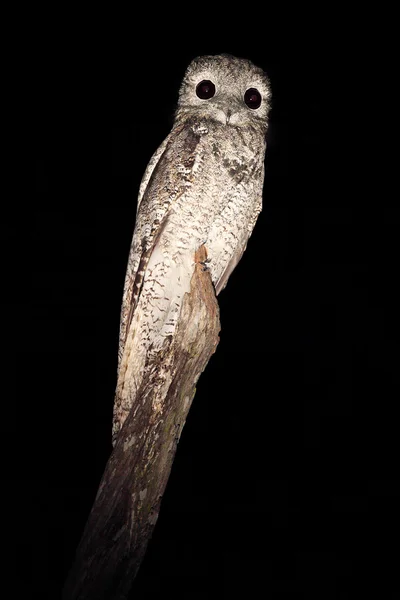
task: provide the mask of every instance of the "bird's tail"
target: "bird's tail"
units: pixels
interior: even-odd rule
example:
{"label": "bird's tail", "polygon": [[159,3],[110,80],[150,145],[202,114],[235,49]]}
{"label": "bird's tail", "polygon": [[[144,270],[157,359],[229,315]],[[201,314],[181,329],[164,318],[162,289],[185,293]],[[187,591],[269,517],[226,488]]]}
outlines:
{"label": "bird's tail", "polygon": [[113,426],[112,435],[114,444],[120,429],[134,404],[136,404],[137,394],[144,377],[149,359],[154,358],[162,349],[167,338],[172,339],[179,317],[184,295],[190,288],[190,281],[194,266],[193,257],[188,261],[175,262],[153,252],[148,268],[139,299],[137,303],[127,335],[124,349],[119,368],[117,386],[114,404]]}

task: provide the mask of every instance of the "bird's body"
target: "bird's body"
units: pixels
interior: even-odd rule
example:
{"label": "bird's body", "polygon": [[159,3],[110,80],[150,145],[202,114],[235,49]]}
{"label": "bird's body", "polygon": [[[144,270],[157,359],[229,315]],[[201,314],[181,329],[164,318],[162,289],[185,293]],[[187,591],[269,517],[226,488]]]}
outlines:
{"label": "bird's body", "polygon": [[[230,274],[241,257],[262,206],[262,191],[264,176],[265,135],[269,93],[268,82],[262,72],[247,61],[224,55],[217,57],[201,57],[190,65],[181,88],[179,105],[172,131],[151,159],[140,186],[137,217],[127,270],[121,315],[118,380],[114,412],[113,435],[114,441],[135,400],[149,354],[157,353],[174,333],[184,295],[189,289],[195,266],[195,251],[205,244],[208,259],[207,263],[217,294],[225,286]],[[238,96],[242,97],[248,88],[263,87],[264,107],[258,120],[253,118],[256,110],[238,104],[237,75],[243,75],[243,84]],[[220,101],[205,100],[198,96],[198,83],[210,83],[211,77],[216,81],[216,91],[221,93]],[[230,83],[234,88],[231,99],[221,92]],[[229,108],[236,103],[237,111]],[[235,124],[235,114],[241,118]]]}

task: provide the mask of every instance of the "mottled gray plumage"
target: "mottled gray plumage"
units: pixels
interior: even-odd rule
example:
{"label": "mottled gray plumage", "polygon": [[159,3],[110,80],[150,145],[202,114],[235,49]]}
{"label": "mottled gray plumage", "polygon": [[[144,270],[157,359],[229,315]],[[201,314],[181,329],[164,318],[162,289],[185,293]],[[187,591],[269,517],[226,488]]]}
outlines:
{"label": "mottled gray plumage", "polygon": [[[264,72],[249,61],[228,55],[198,57],[189,65],[180,88],[178,106],[171,132],[151,159],[140,186],[136,224],[127,269],[121,314],[118,381],[114,408],[113,441],[135,401],[135,395],[142,378],[148,353],[158,352],[174,332],[184,294],[189,291],[191,277],[194,270],[194,254],[200,245],[205,244],[208,257],[207,263],[217,294],[224,288],[230,275],[243,254],[261,208],[264,171],[265,140],[270,96],[269,82]],[[203,80],[214,82],[216,95],[208,99],[200,99],[196,93],[196,86]],[[244,100],[245,92],[252,87],[258,90],[262,99],[259,109],[248,108]]]}

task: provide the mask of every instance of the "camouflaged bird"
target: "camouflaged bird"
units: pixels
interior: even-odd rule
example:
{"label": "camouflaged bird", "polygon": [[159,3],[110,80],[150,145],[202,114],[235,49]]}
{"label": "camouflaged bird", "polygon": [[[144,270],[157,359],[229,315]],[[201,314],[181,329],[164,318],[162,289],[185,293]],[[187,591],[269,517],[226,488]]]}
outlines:
{"label": "camouflaged bird", "polygon": [[270,86],[266,74],[247,60],[227,55],[197,57],[188,67],[180,88],[178,104],[172,130],[150,160],[142,180],[139,191],[136,223],[127,268],[121,313],[117,391],[114,404],[113,443],[135,401],[149,355],[159,352],[167,338],[174,335],[184,294],[190,290],[190,283],[195,267],[195,252],[204,243],[207,253],[207,264],[217,295],[223,289],[244,251],[262,207],[267,122],[270,105]]}

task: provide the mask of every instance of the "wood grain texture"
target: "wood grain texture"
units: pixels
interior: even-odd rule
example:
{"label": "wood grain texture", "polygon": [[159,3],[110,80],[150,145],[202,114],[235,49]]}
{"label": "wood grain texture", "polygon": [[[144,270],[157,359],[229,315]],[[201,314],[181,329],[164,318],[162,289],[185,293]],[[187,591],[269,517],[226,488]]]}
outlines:
{"label": "wood grain texture", "polygon": [[220,328],[219,309],[210,275],[202,263],[208,258],[203,245],[196,253],[196,266],[191,282],[191,291],[186,294],[183,302],[176,334],[172,339],[168,339],[160,352],[154,357],[140,388],[136,410],[132,409],[121,430],[110,458],[107,464],[72,567],[63,590],[63,600],[121,600],[126,598],[144,555],[158,517],[161,501],[170,473],[177,446],[195,391],[196,382],[218,345]]}

